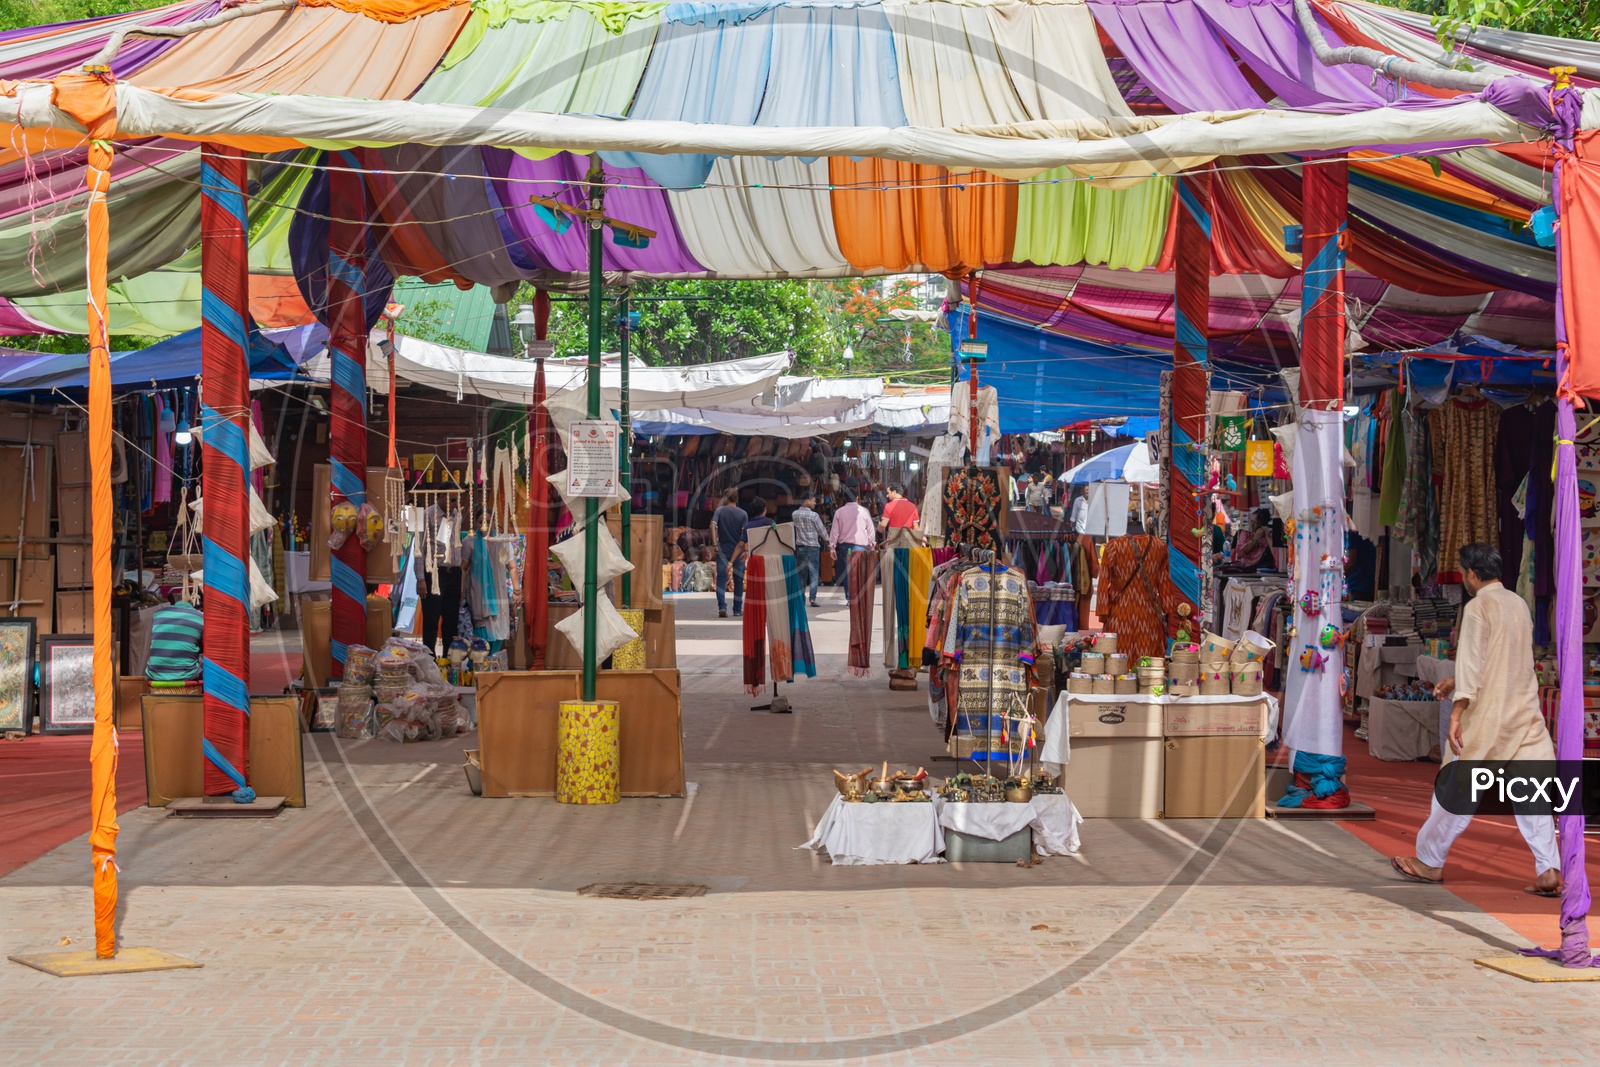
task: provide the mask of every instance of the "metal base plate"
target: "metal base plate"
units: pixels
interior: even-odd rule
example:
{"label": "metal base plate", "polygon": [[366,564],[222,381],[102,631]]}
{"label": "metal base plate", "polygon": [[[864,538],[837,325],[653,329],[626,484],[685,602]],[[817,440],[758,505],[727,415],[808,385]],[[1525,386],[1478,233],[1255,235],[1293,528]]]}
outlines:
{"label": "metal base plate", "polygon": [[94,949],[43,950],[18,952],[7,957],[12,961],[58,977],[72,977],[132,973],[177,969],[199,969],[203,964],[156,949],[145,947],[123,947],[111,959],[98,958]]}
{"label": "metal base plate", "polygon": [[1557,982],[1585,982],[1600,981],[1600,967],[1568,968],[1561,966],[1558,961],[1539,957],[1512,956],[1477,959],[1476,963],[1486,968],[1536,983]]}
{"label": "metal base plate", "polygon": [[1339,809],[1311,809],[1292,807],[1286,808],[1280,807],[1274,802],[1268,802],[1265,806],[1265,817],[1286,820],[1325,821],[1376,821],[1376,813],[1374,809],[1360,802],[1352,801],[1349,806]]}

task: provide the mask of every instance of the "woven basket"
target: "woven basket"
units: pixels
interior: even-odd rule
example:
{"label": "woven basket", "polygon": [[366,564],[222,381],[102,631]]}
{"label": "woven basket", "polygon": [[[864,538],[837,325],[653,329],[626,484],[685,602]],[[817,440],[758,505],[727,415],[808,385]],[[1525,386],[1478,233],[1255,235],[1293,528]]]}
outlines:
{"label": "woven basket", "polygon": [[1274,647],[1274,643],[1263,635],[1253,631],[1247,631],[1234,649],[1230,657],[1230,662],[1235,665],[1242,666],[1263,661]]}
{"label": "woven basket", "polygon": [[1129,658],[1127,654],[1121,653],[1115,653],[1107,656],[1106,661],[1107,672],[1117,676],[1129,673]]}
{"label": "woven basket", "polygon": [[1155,656],[1145,656],[1140,658],[1136,666],[1141,670],[1147,668],[1159,670],[1165,670],[1166,661],[1163,657]]}
{"label": "woven basket", "polygon": [[1194,683],[1183,683],[1171,682],[1166,688],[1166,695],[1176,697],[1190,697],[1198,695],[1199,691],[1198,685]]}
{"label": "woven basket", "polygon": [[1219,679],[1214,678],[1210,679],[1203,678],[1198,685],[1198,694],[1202,696],[1211,696],[1230,695],[1230,684],[1229,679],[1225,676]]}
{"label": "woven basket", "polygon": [[1145,685],[1141,684],[1139,688],[1139,694],[1147,696],[1160,695],[1165,693],[1166,689],[1164,685],[1159,683],[1154,685]]}
{"label": "woven basket", "polygon": [[1085,674],[1096,675],[1106,673],[1106,657],[1098,653],[1086,653],[1081,657],[1079,670]]}
{"label": "woven basket", "polygon": [[1168,666],[1168,675],[1174,683],[1194,684],[1198,682],[1201,668],[1198,662],[1188,663],[1175,661]]}
{"label": "woven basket", "polygon": [[1231,690],[1233,695],[1246,696],[1259,696],[1263,690],[1263,678],[1264,672],[1261,667],[1253,665],[1247,665],[1240,667],[1235,667],[1231,674]]}
{"label": "woven basket", "polygon": [[1163,685],[1166,679],[1165,671],[1161,668],[1139,668],[1136,675],[1141,686],[1150,685]]}
{"label": "woven basket", "polygon": [[1110,632],[1106,632],[1101,635],[1097,641],[1095,647],[1097,652],[1107,655],[1111,655],[1117,651],[1118,643],[1118,634]]}
{"label": "woven basket", "polygon": [[1087,694],[1093,693],[1093,678],[1087,674],[1073,673],[1068,677],[1067,688],[1068,693]]}
{"label": "woven basket", "polygon": [[1092,692],[1098,695],[1113,695],[1115,691],[1114,679],[1110,675],[1101,674],[1094,677]]}
{"label": "woven basket", "polygon": [[1189,645],[1187,646],[1174,646],[1169,657],[1171,663],[1178,663],[1199,664],[1199,650],[1197,646]]}
{"label": "woven basket", "polygon": [[1232,653],[1235,647],[1235,643],[1215,633],[1205,632],[1200,642],[1200,657],[1202,662],[1222,660],[1226,661]]}
{"label": "woven basket", "polygon": [[1136,695],[1139,690],[1138,679],[1132,675],[1121,675],[1114,678],[1114,692],[1119,695]]}

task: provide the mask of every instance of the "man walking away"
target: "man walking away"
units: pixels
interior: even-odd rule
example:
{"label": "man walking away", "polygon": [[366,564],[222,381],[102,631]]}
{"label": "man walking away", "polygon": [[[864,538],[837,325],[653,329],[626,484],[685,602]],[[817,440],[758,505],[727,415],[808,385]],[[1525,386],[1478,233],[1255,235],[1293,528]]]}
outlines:
{"label": "man walking away", "polygon": [[876,544],[876,534],[870,512],[854,499],[850,499],[835,512],[829,537],[830,557],[836,561],[837,582],[845,588],[847,604],[849,602],[848,567],[850,556],[853,551],[872,550]]}
{"label": "man walking away", "polygon": [[915,503],[905,497],[902,486],[898,484],[890,484],[886,487],[888,499],[877,526],[880,531],[917,526],[920,520],[919,513]]}
{"label": "man walking away", "polygon": [[719,618],[727,618],[726,590],[730,571],[732,572],[734,592],[733,615],[738,618],[742,613],[745,565],[742,559],[734,563],[749,515],[738,506],[738,490],[730,488],[724,495],[722,504],[712,515],[712,529],[715,534],[717,554],[716,577],[716,594]]}
{"label": "man walking away", "polygon": [[794,532],[796,557],[800,580],[812,607],[818,606],[816,598],[820,579],[820,556],[822,543],[828,539],[829,533],[815,509],[816,498],[814,493],[808,492],[802,497],[800,506],[790,516]]}
{"label": "man walking away", "polygon": [[[1532,660],[1532,625],[1527,603],[1500,583],[1502,564],[1498,550],[1480,541],[1462,547],[1459,556],[1463,582],[1472,599],[1465,608],[1456,660],[1456,677],[1438,682],[1436,696],[1454,696],[1448,733],[1449,747],[1456,758],[1477,761],[1528,760],[1555,761],[1554,748],[1538,708],[1537,683]],[[1417,833],[1417,856],[1392,858],[1392,867],[1406,879],[1433,884],[1444,882],[1443,868],[1453,842],[1466,830],[1473,816],[1447,813],[1434,797],[1429,817]],[[1516,814],[1517,825],[1534,854],[1536,879],[1524,892],[1540,896],[1559,897],[1561,886],[1560,862],[1552,815]]]}

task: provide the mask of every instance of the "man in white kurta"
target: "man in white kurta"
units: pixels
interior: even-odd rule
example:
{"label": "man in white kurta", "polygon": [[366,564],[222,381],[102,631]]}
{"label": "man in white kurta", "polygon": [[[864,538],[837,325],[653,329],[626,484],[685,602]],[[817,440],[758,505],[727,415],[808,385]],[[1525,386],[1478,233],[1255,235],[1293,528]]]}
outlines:
{"label": "man in white kurta", "polygon": [[[1455,677],[1438,683],[1436,695],[1454,697],[1448,734],[1449,748],[1456,758],[1468,760],[1555,760],[1554,748],[1538,707],[1537,682],[1532,660],[1532,623],[1525,600],[1502,585],[1500,553],[1488,544],[1474,543],[1461,548],[1461,569],[1466,590],[1474,595],[1465,610],[1457,650]],[[1411,880],[1440,883],[1450,847],[1471,822],[1472,816],[1447,813],[1434,797],[1429,817],[1417,834],[1417,856],[1394,858],[1394,870]],[[1526,891],[1543,897],[1560,894],[1560,860],[1551,815],[1518,815],[1517,824],[1534,855],[1536,880]]]}

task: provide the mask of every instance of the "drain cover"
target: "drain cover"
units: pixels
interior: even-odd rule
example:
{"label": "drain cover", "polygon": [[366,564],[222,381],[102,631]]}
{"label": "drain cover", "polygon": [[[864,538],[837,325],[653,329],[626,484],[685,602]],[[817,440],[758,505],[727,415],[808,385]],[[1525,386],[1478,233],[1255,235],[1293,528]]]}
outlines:
{"label": "drain cover", "polygon": [[689,898],[703,896],[708,890],[708,886],[691,884],[669,885],[630,882],[626,883],[597,883],[578,889],[578,895],[583,896],[633,900],[648,900]]}

